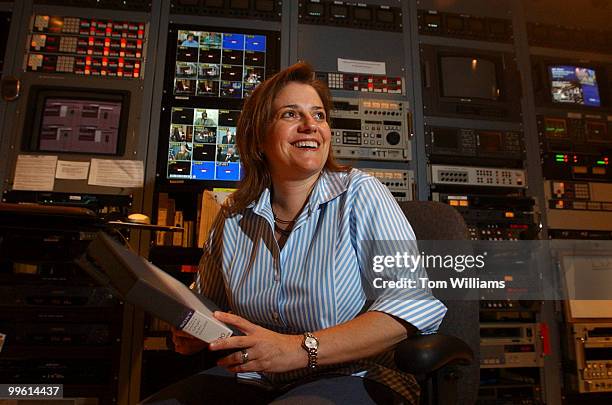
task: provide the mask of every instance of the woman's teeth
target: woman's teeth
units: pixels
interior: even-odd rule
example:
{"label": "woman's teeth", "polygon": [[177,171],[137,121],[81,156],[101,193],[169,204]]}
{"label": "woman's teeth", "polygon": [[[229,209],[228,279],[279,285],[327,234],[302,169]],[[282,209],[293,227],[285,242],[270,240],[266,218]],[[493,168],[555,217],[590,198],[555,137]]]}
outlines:
{"label": "woman's teeth", "polygon": [[299,148],[317,148],[318,146],[317,142],[313,141],[299,141],[295,143],[292,145]]}

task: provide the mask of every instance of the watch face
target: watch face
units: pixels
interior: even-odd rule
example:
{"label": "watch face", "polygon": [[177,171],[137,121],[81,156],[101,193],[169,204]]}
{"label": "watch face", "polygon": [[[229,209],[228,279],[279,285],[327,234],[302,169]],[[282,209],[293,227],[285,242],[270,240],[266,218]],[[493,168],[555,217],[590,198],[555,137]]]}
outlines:
{"label": "watch face", "polygon": [[318,346],[318,341],[313,337],[306,337],[304,343],[305,346],[310,349],[316,349]]}

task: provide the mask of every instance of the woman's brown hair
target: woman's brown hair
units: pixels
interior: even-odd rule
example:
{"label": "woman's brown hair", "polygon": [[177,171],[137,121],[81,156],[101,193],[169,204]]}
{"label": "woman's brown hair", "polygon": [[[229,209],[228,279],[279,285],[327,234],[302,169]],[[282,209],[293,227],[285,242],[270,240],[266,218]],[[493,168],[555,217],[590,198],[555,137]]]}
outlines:
{"label": "woman's brown hair", "polygon": [[[332,106],[332,98],[327,86],[314,78],[314,71],[309,64],[301,62],[289,67],[273,76],[259,85],[245,102],[237,124],[237,136],[236,143],[243,168],[243,176],[238,189],[232,196],[230,205],[226,207],[228,214],[240,212],[257,199],[264,189],[271,186],[271,178],[262,149],[263,142],[274,117],[273,102],[280,91],[290,82],[296,82],[312,86],[321,98],[327,120]],[[331,147],[324,167],[331,171],[349,171],[349,167],[340,165],[335,161]]]}

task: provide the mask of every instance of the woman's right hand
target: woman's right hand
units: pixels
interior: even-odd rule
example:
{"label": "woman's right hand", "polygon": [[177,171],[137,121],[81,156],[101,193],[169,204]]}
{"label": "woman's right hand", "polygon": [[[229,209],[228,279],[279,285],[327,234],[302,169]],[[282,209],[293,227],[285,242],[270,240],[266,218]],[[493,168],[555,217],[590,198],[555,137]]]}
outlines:
{"label": "woman's right hand", "polygon": [[185,355],[190,355],[199,352],[204,349],[208,347],[208,343],[205,342],[181,330],[179,330],[172,326],[172,339],[174,346],[174,350],[179,353]]}

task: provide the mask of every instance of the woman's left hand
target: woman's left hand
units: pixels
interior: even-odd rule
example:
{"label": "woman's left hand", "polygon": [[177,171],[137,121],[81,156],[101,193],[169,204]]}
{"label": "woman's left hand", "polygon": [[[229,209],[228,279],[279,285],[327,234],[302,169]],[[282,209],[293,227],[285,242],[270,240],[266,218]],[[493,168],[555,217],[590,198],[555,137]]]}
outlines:
{"label": "woman's left hand", "polygon": [[[211,351],[234,349],[239,350],[219,360],[216,365],[226,368],[231,372],[248,372],[252,371],[281,372],[307,367],[308,358],[305,350],[301,347],[302,335],[289,335],[277,333],[252,323],[238,315],[217,311],[214,314],[215,318],[229,325],[234,326],[243,332],[246,336],[234,336],[214,341],[208,346]],[[243,363],[245,349],[249,360]]]}

